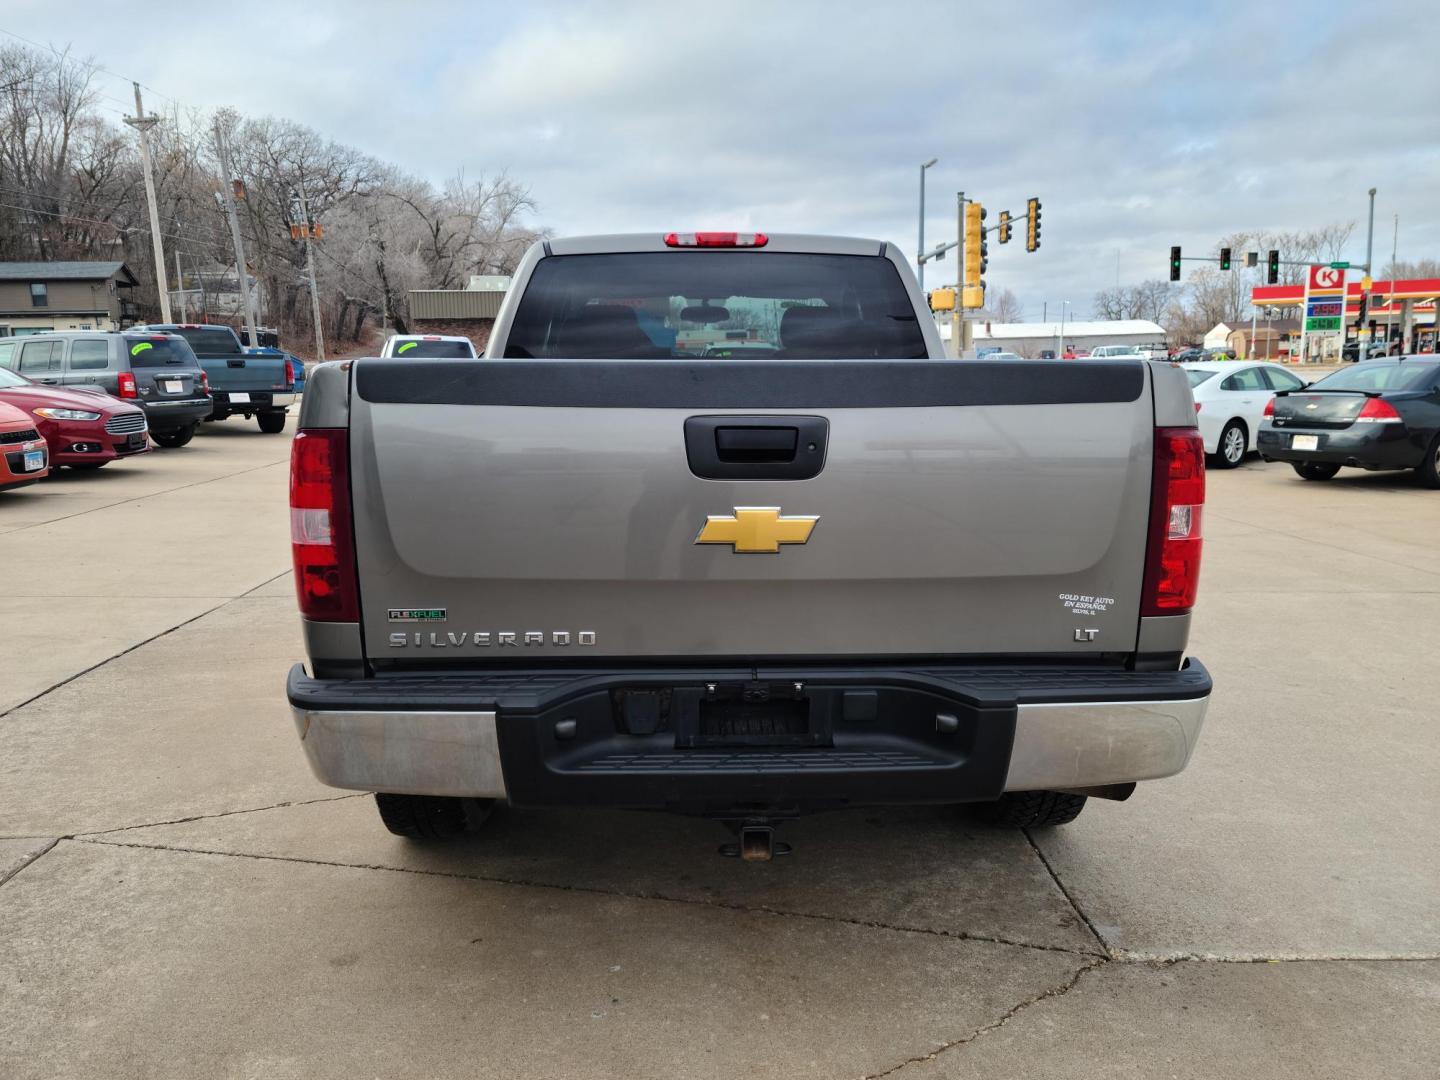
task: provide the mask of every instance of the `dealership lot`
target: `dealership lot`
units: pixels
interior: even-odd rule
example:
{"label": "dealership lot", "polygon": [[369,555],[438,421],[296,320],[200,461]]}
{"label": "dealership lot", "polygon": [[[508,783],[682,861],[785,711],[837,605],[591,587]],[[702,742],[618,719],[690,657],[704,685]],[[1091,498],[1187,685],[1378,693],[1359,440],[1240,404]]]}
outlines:
{"label": "dealership lot", "polygon": [[1120,804],[1095,802],[1073,826],[1032,836],[984,831],[951,810],[855,811],[785,826],[796,854],[764,866],[718,859],[716,825],[655,815],[500,811],[481,835],[456,845],[414,846],[383,832],[370,799],[321,787],[309,776],[283,700],[284,671],[303,654],[287,570],[286,440],[237,423],[207,426],[190,446],[0,496],[0,545],[8,572],[0,603],[13,646],[0,656],[0,1076],[935,1076],[1433,1076],[1440,1072],[1440,774],[1433,657],[1440,618],[1440,497],[1403,476],[1344,474],[1330,483],[1302,483],[1286,466],[1255,463],[1210,477],[1205,565],[1191,650],[1211,667],[1217,692],[1191,769]]}

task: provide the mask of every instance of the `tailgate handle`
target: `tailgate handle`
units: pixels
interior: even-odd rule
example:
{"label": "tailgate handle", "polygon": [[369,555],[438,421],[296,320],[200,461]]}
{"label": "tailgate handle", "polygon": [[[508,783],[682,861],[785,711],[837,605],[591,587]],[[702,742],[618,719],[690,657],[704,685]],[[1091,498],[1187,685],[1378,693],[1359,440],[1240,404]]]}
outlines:
{"label": "tailgate handle", "polygon": [[798,429],[792,426],[758,427],[725,426],[715,428],[717,456],[721,462],[785,463],[794,460],[798,443]]}
{"label": "tailgate handle", "polygon": [[236,359],[230,359],[226,361],[229,368],[243,368],[247,365],[244,359],[234,360]]}
{"label": "tailgate handle", "polygon": [[828,439],[828,419],[815,416],[748,416],[723,415],[719,416],[693,416],[685,419],[684,432],[688,463],[693,474],[704,479],[808,479],[818,475],[824,466]]}

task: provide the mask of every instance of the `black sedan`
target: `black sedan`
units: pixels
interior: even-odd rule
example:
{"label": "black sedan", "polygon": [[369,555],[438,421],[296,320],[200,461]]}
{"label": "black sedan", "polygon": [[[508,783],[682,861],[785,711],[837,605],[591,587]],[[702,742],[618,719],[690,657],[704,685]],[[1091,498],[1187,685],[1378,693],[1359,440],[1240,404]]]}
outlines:
{"label": "black sedan", "polygon": [[1440,489],[1440,357],[1429,355],[1367,361],[1333,373],[1300,390],[1278,392],[1268,406],[1256,440],[1261,458],[1290,462],[1298,474],[1306,480],[1329,480],[1344,466],[1375,470],[1414,469],[1424,486]]}

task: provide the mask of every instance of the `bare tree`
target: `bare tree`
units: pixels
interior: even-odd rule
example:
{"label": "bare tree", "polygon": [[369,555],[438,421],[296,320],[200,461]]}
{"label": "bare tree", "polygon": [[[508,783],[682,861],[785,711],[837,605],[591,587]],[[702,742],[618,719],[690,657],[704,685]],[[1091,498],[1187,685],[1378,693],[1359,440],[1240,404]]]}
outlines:
{"label": "bare tree", "polygon": [[1013,291],[1007,288],[1001,288],[992,291],[987,300],[986,307],[995,321],[1005,323],[1015,323],[1023,320],[1023,306]]}

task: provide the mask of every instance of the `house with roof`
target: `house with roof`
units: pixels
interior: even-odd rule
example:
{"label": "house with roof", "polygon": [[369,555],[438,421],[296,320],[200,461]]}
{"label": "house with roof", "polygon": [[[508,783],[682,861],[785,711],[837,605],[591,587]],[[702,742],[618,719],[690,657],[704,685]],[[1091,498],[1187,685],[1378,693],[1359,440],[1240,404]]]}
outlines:
{"label": "house with roof", "polygon": [[15,336],[65,330],[119,330],[137,321],[136,310],[130,298],[139,281],[123,262],[50,261],[46,262],[0,262],[0,336]]}

